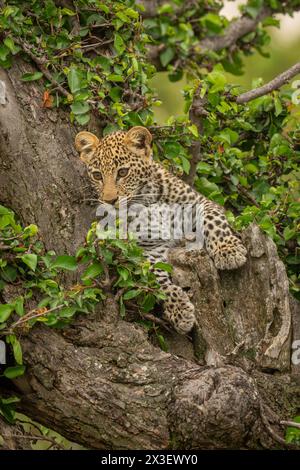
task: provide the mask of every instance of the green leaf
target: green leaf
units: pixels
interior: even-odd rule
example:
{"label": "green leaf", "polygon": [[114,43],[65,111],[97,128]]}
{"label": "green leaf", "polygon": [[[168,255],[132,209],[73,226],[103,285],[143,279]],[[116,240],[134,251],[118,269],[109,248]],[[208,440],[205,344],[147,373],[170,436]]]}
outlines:
{"label": "green leaf", "polygon": [[30,237],[31,237],[35,236],[38,232],[38,227],[36,225],[32,224],[28,225],[30,226],[25,227],[24,232],[24,233],[23,239]]}
{"label": "green leaf", "polygon": [[62,308],[59,312],[59,317],[64,318],[72,318],[77,311],[77,308],[74,306],[69,306],[71,307]]}
{"label": "green leaf", "polygon": [[207,163],[205,162],[199,162],[197,165],[197,171],[199,171],[201,173],[207,174],[211,174],[213,171],[213,167]]}
{"label": "green leaf", "polygon": [[63,8],[61,11],[62,16],[63,15],[72,16],[76,15],[76,12],[72,11],[72,10],[67,8]]}
{"label": "green leaf", "polygon": [[187,158],[183,157],[181,157],[181,161],[183,170],[186,174],[189,174],[190,170],[190,162]]}
{"label": "green leaf", "polygon": [[122,278],[122,279],[126,281],[128,279],[129,275],[129,271],[125,268],[121,267],[123,266],[118,266],[117,269],[118,272]]}
{"label": "green leaf", "polygon": [[170,47],[168,47],[163,51],[161,52],[160,57],[160,61],[163,67],[165,67],[171,62],[175,55],[174,49]]}
{"label": "green leaf", "polygon": [[14,305],[10,304],[0,304],[0,323],[7,321],[11,314],[14,310]]}
{"label": "green leaf", "polygon": [[26,369],[24,365],[17,365],[19,366],[8,367],[5,369],[3,374],[6,378],[13,379],[20,376],[24,374],[25,370]]}
{"label": "green leaf", "polygon": [[5,215],[12,215],[12,211],[5,207],[1,205],[0,206],[0,216]]}
{"label": "green leaf", "polygon": [[165,271],[169,273],[172,273],[173,269],[173,266],[167,263],[159,262],[158,262],[153,265],[153,266],[156,270],[157,269]]}
{"label": "green leaf", "polygon": [[67,270],[74,271],[77,269],[77,264],[76,259],[74,256],[64,255],[60,255],[62,256],[58,256],[51,264],[51,268],[59,268]]}
{"label": "green leaf", "polygon": [[20,297],[16,298],[14,302],[14,308],[16,312],[19,316],[22,316],[24,313],[24,299],[21,295]]}
{"label": "green leaf", "polygon": [[263,5],[263,0],[251,0],[244,8],[247,13],[254,19],[257,17]]}
{"label": "green leaf", "polygon": [[75,115],[79,115],[87,113],[90,109],[90,107],[88,103],[84,102],[75,102],[71,105],[71,109],[72,111]]}
{"label": "green leaf", "polygon": [[163,335],[159,334],[157,336],[158,341],[160,346],[163,351],[168,352],[169,348],[167,343]]}
{"label": "green leaf", "polygon": [[208,13],[201,18],[201,22],[209,31],[213,33],[217,33],[221,31],[222,27],[222,20],[220,16],[212,13]]}
{"label": "green leaf", "polygon": [[88,123],[90,119],[90,113],[86,113],[88,114],[81,114],[75,115],[76,120],[80,125],[84,125]]}
{"label": "green leaf", "polygon": [[282,106],[280,99],[277,97],[276,96],[274,100],[275,108],[275,116],[276,116],[280,115],[283,109]]}
{"label": "green leaf", "polygon": [[227,82],[226,76],[225,75],[222,71],[215,68],[212,72],[208,74],[207,78],[209,82],[213,85],[210,89],[209,92],[211,93],[215,93],[223,90]]}
{"label": "green leaf", "polygon": [[120,11],[116,13],[116,15],[122,22],[126,23],[130,22],[130,19],[122,12]]}
{"label": "green leaf", "polygon": [[122,87],[114,87],[110,90],[109,95],[114,102],[118,102],[122,99],[121,98],[123,92],[121,88]]}
{"label": "green leaf", "polygon": [[195,124],[191,124],[193,125],[188,126],[188,130],[194,135],[192,136],[199,137],[199,134],[197,126]]}
{"label": "green leaf", "polygon": [[297,232],[296,228],[291,228],[288,226],[287,225],[284,229],[283,234],[285,240],[287,241],[291,239],[297,235],[298,231]]}
{"label": "green leaf", "polygon": [[137,11],[136,11],[131,8],[127,8],[125,11],[125,14],[130,17],[134,19],[138,19],[139,15]]}
{"label": "green leaf", "polygon": [[97,2],[97,7],[104,12],[104,13],[109,14],[110,10],[108,6],[103,3],[99,4]]}
{"label": "green leaf", "polygon": [[237,142],[238,138],[239,138],[239,134],[235,131],[229,128],[226,128],[218,134],[216,135],[215,140],[228,143],[230,145],[232,145]]}
{"label": "green leaf", "polygon": [[12,397],[10,397],[6,399],[0,397],[0,415],[4,416],[4,417],[9,423],[13,424],[15,420],[15,414],[14,403],[21,401],[16,397],[10,396]]}
{"label": "green leaf", "polygon": [[123,39],[119,34],[115,34],[114,43],[114,47],[117,53],[120,55],[123,53],[126,48],[126,46]]}
{"label": "green leaf", "polygon": [[6,37],[8,38],[5,38],[3,42],[4,42],[5,46],[10,50],[13,55],[14,55],[20,51],[21,49],[20,47],[16,45],[11,37]]}
{"label": "green leaf", "polygon": [[17,363],[17,364],[22,365],[23,361],[22,354],[22,350],[21,345],[19,341],[15,335],[9,335],[6,337],[6,341],[7,343],[12,345],[13,349],[14,357]]}
{"label": "green leaf", "polygon": [[123,296],[124,301],[125,300],[127,300],[137,297],[141,292],[141,290],[139,289],[132,289],[134,290],[130,290],[126,292]]}
{"label": "green leaf", "polygon": [[109,81],[116,82],[123,82],[124,80],[124,79],[122,75],[114,74],[109,74],[107,78]]}
{"label": "green leaf", "polygon": [[237,186],[239,182],[239,178],[235,175],[231,174],[233,175],[230,175],[231,182],[235,185],[233,186]]}
{"label": "green leaf", "polygon": [[21,258],[24,263],[33,271],[35,271],[37,266],[37,261],[38,259],[36,254],[26,254],[21,257]]}
{"label": "green leaf", "polygon": [[161,15],[165,14],[166,13],[172,13],[174,10],[174,6],[169,3],[166,2],[166,3],[159,7],[158,10],[158,14]]}
{"label": "green leaf", "polygon": [[3,268],[1,274],[3,279],[6,281],[11,283],[15,281],[17,277],[17,271],[15,267],[8,265]]}
{"label": "green leaf", "polygon": [[41,79],[43,77],[43,73],[41,72],[36,72],[32,73],[26,73],[22,75],[21,80],[24,81],[33,81]]}
{"label": "green leaf", "polygon": [[10,51],[6,46],[2,45],[0,45],[0,59],[1,61],[5,61],[10,52]]}
{"label": "green leaf", "polygon": [[147,294],[144,299],[142,305],[143,310],[146,312],[148,312],[152,310],[156,302],[156,299],[154,295],[152,294]]}
{"label": "green leaf", "polygon": [[13,6],[6,6],[2,12],[3,12],[3,16],[6,18],[14,14],[14,13],[16,14],[18,10],[18,8]]}
{"label": "green leaf", "polygon": [[81,82],[79,70],[74,67],[71,67],[69,71],[67,76],[68,82],[69,87],[72,94],[76,93],[77,92],[81,89]]}
{"label": "green leaf", "polygon": [[103,272],[103,268],[100,262],[95,262],[89,266],[84,272],[82,276],[83,281],[84,280],[89,279],[93,279],[98,276]]}

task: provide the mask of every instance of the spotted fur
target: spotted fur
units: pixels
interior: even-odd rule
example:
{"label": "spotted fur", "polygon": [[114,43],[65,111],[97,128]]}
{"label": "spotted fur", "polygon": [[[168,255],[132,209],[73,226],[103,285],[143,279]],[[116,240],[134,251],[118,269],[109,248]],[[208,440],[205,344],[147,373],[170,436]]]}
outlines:
{"label": "spotted fur", "polygon": [[[99,195],[99,201],[114,205],[125,199],[130,204],[137,202],[144,206],[144,216],[148,217],[148,211],[153,204],[170,205],[174,203],[189,204],[200,209],[200,215],[203,219],[203,231],[205,248],[218,269],[237,269],[246,262],[246,250],[238,236],[231,231],[222,208],[195,191],[188,185],[170,173],[158,163],[152,160],[151,143],[152,137],[149,131],[145,128],[137,126],[126,132],[116,132],[109,135],[100,140],[94,135],[88,132],[81,132],[76,136],[75,145],[80,154],[80,158],[85,162],[90,177]],[[178,286],[174,284],[168,273],[155,268],[162,290],[167,294],[164,303],[164,316],[174,327],[179,333],[188,333],[195,325],[194,307],[186,293]],[[144,247],[146,255],[153,265],[158,261],[167,262],[169,248],[175,245],[172,241],[139,239],[139,243]]]}

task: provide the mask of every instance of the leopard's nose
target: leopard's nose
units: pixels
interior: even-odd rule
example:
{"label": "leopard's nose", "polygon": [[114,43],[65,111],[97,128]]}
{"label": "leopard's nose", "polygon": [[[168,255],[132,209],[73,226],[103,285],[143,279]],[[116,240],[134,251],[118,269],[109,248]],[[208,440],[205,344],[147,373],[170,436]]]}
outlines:
{"label": "leopard's nose", "polygon": [[105,199],[105,202],[111,205],[114,205],[118,199],[118,197],[116,197],[109,199]]}

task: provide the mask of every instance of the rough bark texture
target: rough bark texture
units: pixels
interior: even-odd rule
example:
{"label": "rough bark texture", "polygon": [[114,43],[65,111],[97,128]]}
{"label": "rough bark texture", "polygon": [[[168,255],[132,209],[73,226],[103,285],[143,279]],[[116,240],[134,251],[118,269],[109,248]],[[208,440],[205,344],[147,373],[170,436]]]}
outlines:
{"label": "rough bark texture", "polygon": [[48,249],[56,249],[57,251],[72,250],[80,244],[95,212],[85,200],[92,197],[88,189],[89,187],[84,168],[80,163],[73,144],[76,131],[70,124],[69,116],[65,113],[43,108],[43,90],[36,85],[21,86],[20,78],[22,74],[31,70],[29,65],[19,61],[8,71],[0,70],[0,80],[5,83],[6,92],[5,103],[0,106],[0,201],[12,209],[27,223],[33,223],[38,222],[41,235]]}
{"label": "rough bark texture", "polygon": [[291,335],[291,313],[288,280],[284,265],[278,257],[276,247],[272,240],[263,234],[257,226],[252,225],[241,235],[249,254],[249,261],[245,266],[238,270],[220,273],[215,268],[212,261],[204,252],[188,252],[176,250],[171,256],[171,261],[176,267],[174,275],[178,284],[191,292],[197,313],[197,317],[202,339],[201,351],[205,345],[205,362],[211,365],[217,365],[224,362],[224,357],[240,356],[244,364],[254,361],[258,367],[282,371],[287,371],[290,367]]}
{"label": "rough bark texture", "polygon": [[[290,303],[287,276],[274,244],[253,225],[242,235],[250,253],[247,265],[237,271],[218,273],[206,253],[176,251],[170,256],[175,265],[174,279],[191,293],[196,306],[198,325],[193,339],[165,333],[171,349],[167,354],[150,342],[147,333],[141,326],[121,320],[114,300],[109,298],[105,305],[100,305],[96,313],[88,317],[82,316],[70,327],[62,331],[36,326],[22,341],[28,372],[24,378],[14,381],[22,398],[20,409],[36,420],[56,430],[68,438],[91,448],[105,449],[226,448],[246,448],[277,447],[283,430],[278,425],[279,419],[288,419],[296,414],[300,396],[299,369],[290,366],[291,339],[299,339],[299,308],[295,302]],[[26,223],[37,223],[47,247],[72,252],[82,241],[93,214],[92,208],[83,201],[88,181],[73,149],[73,129],[64,113],[41,108],[41,90],[34,85],[20,87],[19,74],[30,66],[20,63],[9,72],[0,71],[0,79],[6,84],[6,100],[0,107],[0,202],[13,208]],[[21,444],[12,440],[6,445],[20,448]],[[10,431],[0,420],[0,432],[5,427],[4,435]]]}

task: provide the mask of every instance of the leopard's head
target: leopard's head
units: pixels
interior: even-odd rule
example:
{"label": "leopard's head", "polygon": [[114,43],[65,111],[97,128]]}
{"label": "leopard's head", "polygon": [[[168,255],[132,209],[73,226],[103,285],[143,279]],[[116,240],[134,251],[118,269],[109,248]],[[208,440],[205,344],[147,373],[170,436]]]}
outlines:
{"label": "leopard's head", "polygon": [[100,201],[114,205],[118,201],[124,200],[129,201],[135,196],[143,191],[144,186],[148,180],[152,163],[152,158],[151,145],[152,137],[149,131],[143,127],[138,126],[132,128],[127,132],[116,132],[108,135],[101,139],[89,132],[81,132],[76,136],[75,143],[76,148],[80,154],[80,158],[87,166],[88,173],[99,195]]}

